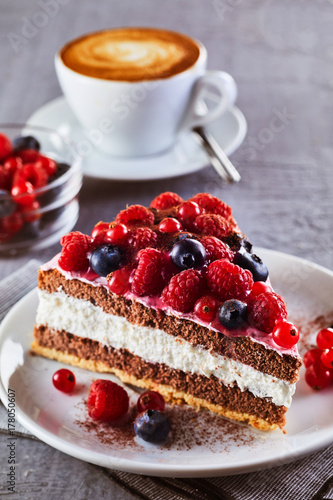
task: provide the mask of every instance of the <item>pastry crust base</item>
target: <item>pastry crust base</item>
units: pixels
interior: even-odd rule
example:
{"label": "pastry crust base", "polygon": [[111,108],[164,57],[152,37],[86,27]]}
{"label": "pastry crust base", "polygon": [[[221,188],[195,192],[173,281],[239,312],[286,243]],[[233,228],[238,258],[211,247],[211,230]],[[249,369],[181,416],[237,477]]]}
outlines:
{"label": "pastry crust base", "polygon": [[179,391],[168,385],[158,384],[151,380],[147,379],[140,379],[121,370],[111,367],[100,361],[87,360],[68,353],[40,346],[35,339],[31,345],[31,350],[37,354],[61,362],[96,372],[105,373],[112,373],[118,377],[121,381],[142,388],[154,390],[162,394],[165,400],[173,404],[182,404],[186,403],[198,409],[205,408],[217,414],[228,418],[234,421],[246,423],[257,429],[264,431],[274,430],[280,427],[276,424],[273,424],[256,416],[229,410],[222,406],[213,404],[200,398],[195,397],[182,391]]}

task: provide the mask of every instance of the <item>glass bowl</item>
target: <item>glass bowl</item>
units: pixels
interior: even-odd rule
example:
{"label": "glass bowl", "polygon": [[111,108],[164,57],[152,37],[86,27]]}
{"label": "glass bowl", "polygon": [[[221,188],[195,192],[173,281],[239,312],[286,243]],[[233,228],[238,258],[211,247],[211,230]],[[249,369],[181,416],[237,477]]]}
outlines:
{"label": "glass bowl", "polygon": [[[47,247],[59,241],[60,237],[71,230],[77,221],[79,210],[78,196],[82,183],[81,159],[71,141],[62,136],[58,132],[42,127],[19,124],[0,124],[0,133],[6,135],[11,141],[20,136],[33,136],[40,144],[40,154],[55,161],[57,165],[56,173],[48,177],[47,184],[37,188],[31,182],[29,194],[18,194],[13,188],[14,179],[20,179],[14,173],[10,174],[4,157],[0,161],[0,254],[10,255],[28,250],[35,250]],[[24,162],[28,158],[23,157],[23,166],[27,163],[34,164],[34,159]],[[22,172],[26,172],[30,169],[28,165]],[[19,170],[24,167],[18,166]]]}

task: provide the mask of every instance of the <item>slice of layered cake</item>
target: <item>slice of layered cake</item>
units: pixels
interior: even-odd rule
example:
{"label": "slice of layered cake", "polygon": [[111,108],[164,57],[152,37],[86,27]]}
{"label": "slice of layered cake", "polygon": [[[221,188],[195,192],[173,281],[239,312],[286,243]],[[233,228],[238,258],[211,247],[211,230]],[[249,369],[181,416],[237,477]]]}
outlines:
{"label": "slice of layered cake", "polygon": [[156,197],[148,208],[135,204],[120,212],[112,223],[99,222],[89,236],[76,232],[63,236],[61,253],[39,270],[39,303],[32,350],[43,356],[98,372],[112,372],[124,382],[158,391],[169,401],[175,403],[185,402],[199,408],[205,408],[236,421],[245,422],[263,430],[283,428],[287,409],[290,405],[301,363],[296,344],[298,337],[297,328],[287,321],[287,311],[283,298],[271,289],[266,266],[252,251],[252,245],[238,228],[229,206],[211,195],[201,193],[186,201],[174,193],[167,192]]}

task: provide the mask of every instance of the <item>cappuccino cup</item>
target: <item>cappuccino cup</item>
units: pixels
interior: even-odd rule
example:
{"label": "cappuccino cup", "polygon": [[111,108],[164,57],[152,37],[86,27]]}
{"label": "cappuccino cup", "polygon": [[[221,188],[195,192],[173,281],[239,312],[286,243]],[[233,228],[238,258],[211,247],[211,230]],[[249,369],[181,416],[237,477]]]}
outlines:
{"label": "cappuccino cup", "polygon": [[[109,155],[124,157],[135,157],[161,153],[174,145],[180,132],[198,126],[202,126],[219,117],[234,104],[237,93],[236,85],[230,74],[220,71],[206,71],[207,52],[203,44],[180,33],[154,28],[120,28],[87,34],[68,43],[55,56],[55,66],[60,85],[71,109],[83,127],[85,136],[99,149]],[[214,106],[202,113],[202,97],[209,89],[219,96],[214,98]]]}

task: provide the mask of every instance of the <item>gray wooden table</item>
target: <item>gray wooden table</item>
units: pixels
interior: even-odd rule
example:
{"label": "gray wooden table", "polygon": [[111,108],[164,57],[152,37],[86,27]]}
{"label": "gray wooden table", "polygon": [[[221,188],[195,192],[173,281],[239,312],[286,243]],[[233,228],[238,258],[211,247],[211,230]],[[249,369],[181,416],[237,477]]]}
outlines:
{"label": "gray wooden table", "polygon": [[[125,25],[152,25],[182,31],[203,41],[209,52],[209,68],[226,70],[234,76],[239,88],[238,104],[248,120],[249,130],[244,144],[232,157],[242,176],[242,181],[235,185],[223,185],[212,168],[208,167],[195,174],[159,181],[128,183],[85,179],[80,199],[81,209],[76,229],[89,233],[95,221],[111,219],[127,202],[146,204],[162,190],[176,191],[185,198],[199,191],[208,191],[220,197],[233,206],[236,219],[252,241],[261,246],[301,256],[333,269],[332,237],[333,215],[332,193],[333,175],[333,42],[332,34],[333,6],[330,2],[305,0],[292,2],[282,1],[236,0],[173,0],[166,2],[147,0],[98,0],[54,0],[48,1],[0,0],[0,122],[24,122],[39,107],[61,94],[53,66],[53,56],[57,49],[68,40],[87,31]],[[42,443],[20,439],[17,446],[20,459],[20,483],[33,488],[33,493],[18,498],[58,498],[67,499],[96,498],[129,499],[134,498],[92,466],[62,454]],[[59,244],[48,249],[15,258],[0,258],[0,280],[33,257],[47,261],[59,248]],[[6,457],[5,440],[1,435],[0,461]]]}

